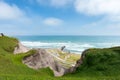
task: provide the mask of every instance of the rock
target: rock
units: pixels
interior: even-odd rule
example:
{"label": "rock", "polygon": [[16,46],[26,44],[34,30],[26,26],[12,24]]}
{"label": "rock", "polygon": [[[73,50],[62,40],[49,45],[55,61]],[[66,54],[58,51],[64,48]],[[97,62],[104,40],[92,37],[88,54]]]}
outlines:
{"label": "rock", "polygon": [[0,36],[3,37],[5,35],[2,33],[0,33]]}
{"label": "rock", "polygon": [[63,51],[64,50],[66,46],[62,46],[60,50]]}
{"label": "rock", "polygon": [[[63,51],[65,47],[64,45],[61,49],[61,50],[57,49],[52,49],[54,50],[50,49],[34,49],[32,54],[30,54],[26,56],[22,59],[22,62],[28,66],[28,67],[38,70],[36,69],[45,68],[49,67],[53,72],[55,76],[62,76],[67,73],[73,73],[71,72],[75,71],[76,67],[75,69],[74,66],[72,65],[74,63],[72,62],[67,61],[67,58],[70,58],[70,54],[66,53],[67,52],[61,51],[62,49]],[[13,40],[12,42],[16,41],[14,42],[18,45],[14,48],[14,54],[26,53],[27,52],[31,49],[29,48],[28,48],[23,45],[17,40],[12,38]],[[0,36],[4,36],[5,35],[1,33]],[[63,57],[65,58],[60,58]],[[74,67],[70,67],[72,66],[73,66]],[[10,48],[11,50],[11,47]],[[37,51],[34,51],[35,50]]]}
{"label": "rock", "polygon": [[[82,60],[84,56],[84,54],[82,54],[82,58],[76,62],[76,65],[71,67],[67,68],[61,64],[59,58],[57,61],[56,57],[57,56],[52,53],[50,53],[44,49],[35,49],[36,51],[36,53],[26,56],[23,58],[22,62],[28,66],[30,68],[36,69],[37,70],[41,68],[47,68],[48,67],[53,71],[54,75],[54,76],[58,77],[56,76],[63,76],[64,74],[71,73],[75,72],[77,67],[82,63]],[[15,47],[14,52],[14,54],[24,53],[30,50],[30,49],[24,46],[19,42],[17,47]],[[62,48],[62,51],[65,47],[64,45]]]}
{"label": "rock", "polygon": [[86,52],[90,49],[86,50],[83,52],[82,53],[81,57],[76,63],[76,67],[79,67],[83,62],[84,57],[85,59]]}
{"label": "rock", "polygon": [[15,47],[14,52],[14,54],[24,53],[30,50],[30,49],[26,47],[19,42],[17,47]]}
{"label": "rock", "polygon": [[[50,53],[44,49],[35,49],[36,51],[36,53],[26,56],[23,58],[22,62],[28,66],[30,68],[36,69],[37,70],[41,68],[45,68],[49,67],[53,72],[55,77],[56,76],[63,76],[64,74],[71,73],[72,73],[77,70],[75,69],[77,68],[79,64],[79,59],[75,66],[70,67],[68,68],[67,66],[67,68],[63,65],[62,65],[60,60],[56,58],[58,56],[53,54],[54,53]],[[17,47],[15,47],[14,52],[14,54],[24,53],[30,50],[30,49],[24,46],[19,42]],[[62,51],[65,47],[64,45],[62,48]]]}
{"label": "rock", "polygon": [[53,56],[48,53],[47,52],[45,49],[36,49],[36,53],[33,54],[28,56],[24,57],[22,62],[28,66],[29,67],[35,69],[45,68],[49,67],[53,72],[55,76],[61,76],[65,74],[66,70],[66,69],[57,62],[54,58],[54,56]]}
{"label": "rock", "polygon": [[72,73],[75,72],[78,67],[83,63],[83,60],[85,57],[86,52],[90,49],[86,50],[83,52],[82,53],[81,57],[78,61],[77,59],[75,66],[72,67],[68,69],[68,73]]}

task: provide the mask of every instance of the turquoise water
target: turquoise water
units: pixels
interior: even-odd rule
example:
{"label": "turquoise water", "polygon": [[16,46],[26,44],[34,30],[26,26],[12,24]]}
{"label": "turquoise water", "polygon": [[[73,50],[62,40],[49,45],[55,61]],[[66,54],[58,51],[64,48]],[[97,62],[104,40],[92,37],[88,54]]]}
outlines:
{"label": "turquoise water", "polygon": [[72,52],[79,53],[83,52],[85,49],[92,48],[104,48],[109,47],[120,46],[120,36],[14,36],[16,37],[26,46],[30,47],[31,48],[59,48],[63,46],[66,46],[66,50],[68,50]]}

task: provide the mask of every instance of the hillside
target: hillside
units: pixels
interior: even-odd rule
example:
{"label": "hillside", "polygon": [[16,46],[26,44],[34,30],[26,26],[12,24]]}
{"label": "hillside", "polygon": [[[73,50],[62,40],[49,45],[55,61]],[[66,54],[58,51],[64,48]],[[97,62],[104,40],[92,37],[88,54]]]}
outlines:
{"label": "hillside", "polygon": [[81,77],[90,77],[94,79],[95,78],[96,80],[100,80],[98,79],[103,80],[103,79],[110,80],[119,80],[120,78],[120,47],[115,47],[111,48],[97,49],[89,49],[84,51],[81,56],[81,57],[80,61],[79,59],[77,65],[79,65],[79,66],[76,71],[76,72],[71,75],[72,74],[66,75],[68,76]]}
{"label": "hillside", "polygon": [[0,37],[0,80],[9,80],[7,79],[14,80],[12,79],[16,80],[19,79],[17,80],[21,80],[25,78],[26,76],[26,79],[29,79],[28,75],[29,77],[30,75],[30,78],[35,76],[40,75],[44,77],[46,74],[49,78],[49,76],[53,76],[52,72],[51,70],[47,68],[48,69],[42,69],[37,71],[27,67],[26,65],[22,64],[22,60],[24,56],[34,53],[35,51],[32,50],[27,53],[23,54],[19,54],[15,55],[14,56],[13,51],[15,47],[16,45],[17,47],[18,41],[18,40],[14,38],[3,36],[5,37]]}
{"label": "hillside", "polygon": [[[18,46],[19,41],[15,38],[7,37],[8,36],[1,37],[0,35],[0,80],[104,80],[102,79],[109,80],[119,80],[120,78],[120,47],[109,48],[101,49],[89,49],[83,52],[81,57],[77,62],[76,66],[78,66],[76,71],[75,72],[71,74],[67,74],[61,77],[54,77],[54,75],[53,71],[49,68],[43,68],[35,70],[35,69],[30,68],[26,65],[22,63],[23,58],[27,57],[25,56],[30,56],[36,53],[36,50],[31,50],[23,54],[13,54],[14,50],[15,47]],[[57,52],[59,56],[56,57],[59,58],[66,61],[65,62],[64,64],[62,63],[65,61],[59,61],[63,66],[65,64],[66,67],[66,63],[70,63],[74,64],[77,59],[75,58],[79,58],[79,56],[62,52],[56,49],[49,49],[51,50],[46,50],[52,55]],[[67,64],[68,68],[69,67],[68,64]],[[66,57],[67,55],[67,59]],[[59,60],[58,58],[57,60]]]}
{"label": "hillside", "polygon": [[[25,78],[28,79],[42,79],[40,80],[44,79],[43,80],[48,78],[52,78],[50,79],[54,78],[53,72],[49,67],[47,68],[35,69],[30,68],[22,62],[25,57],[28,56],[26,57],[33,55],[33,54],[37,54],[36,52],[38,51],[34,49],[32,49],[29,51],[25,53],[19,54],[15,54],[13,53],[16,46],[17,48],[19,41],[15,38],[5,36],[1,37],[0,35],[0,80],[4,80],[4,79],[6,80],[8,77],[8,79],[12,79],[13,80],[13,78],[18,79],[20,80]],[[58,54],[63,54],[55,57],[53,58],[60,63],[60,65],[61,63],[63,67],[65,67],[69,64],[65,64],[68,62],[75,63],[76,59],[73,58],[75,58],[79,59],[81,57],[79,56],[74,56],[72,57],[73,54],[69,54],[62,52],[58,51],[60,50],[55,49],[54,51],[53,49],[51,53],[49,50],[49,54],[53,54],[55,51],[55,54],[57,50]],[[65,54],[68,55],[72,56],[68,58],[72,60],[73,61],[68,61],[66,57],[67,62],[63,59],[65,56]],[[61,59],[63,61],[58,60]],[[68,69],[70,67],[69,65]],[[62,62],[64,61],[65,63]],[[57,59],[58,57],[59,59]],[[41,76],[43,77],[40,77]]]}

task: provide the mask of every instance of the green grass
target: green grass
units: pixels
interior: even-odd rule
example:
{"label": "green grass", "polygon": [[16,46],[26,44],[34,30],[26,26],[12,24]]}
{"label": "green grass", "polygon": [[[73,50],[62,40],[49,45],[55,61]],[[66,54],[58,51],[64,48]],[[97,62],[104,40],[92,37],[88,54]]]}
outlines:
{"label": "green grass", "polygon": [[[15,45],[16,47],[18,42],[17,39],[8,37],[4,36],[6,37],[0,37],[0,80],[4,79],[7,80],[12,79],[13,80],[13,79],[16,80],[15,77],[17,78],[17,76],[22,76],[22,79],[24,80],[24,77],[26,77],[26,80],[29,76],[33,76],[32,78],[34,78],[34,76],[42,76],[41,78],[45,78],[46,76],[48,77],[53,76],[53,73],[49,68],[37,70],[32,70],[34,69],[29,68],[25,65],[22,63],[22,61],[23,57],[27,56],[31,54],[35,53],[35,50],[32,50],[28,52],[27,53],[14,55],[13,52]],[[8,76],[8,79],[7,78]],[[15,78],[12,78],[13,77]]]}
{"label": "green grass", "polygon": [[99,76],[97,77],[101,76],[100,77],[104,76],[109,77],[111,76],[115,78],[115,79],[120,76],[120,47],[116,47],[118,48],[114,48],[98,49],[90,49],[86,51],[86,55],[84,56],[86,56],[84,60],[83,59],[83,63],[78,69],[77,67],[77,71],[72,75],[79,76],[84,76],[93,77],[97,76],[95,77]]}
{"label": "green grass", "polygon": [[[0,37],[0,50],[3,49],[2,51],[11,52],[15,51],[14,50],[14,47],[17,46],[18,40],[15,38],[10,37],[12,38],[10,38],[6,36],[2,37]],[[0,53],[2,53],[1,51]]]}
{"label": "green grass", "polygon": [[13,52],[15,46],[17,46],[18,40],[14,38],[8,37],[4,36],[6,37],[0,37],[0,80],[120,80],[120,49],[119,47],[107,49],[91,49],[86,52],[87,53],[85,59],[84,58],[84,63],[79,67],[75,73],[71,74],[66,74],[65,76],[61,77],[54,77],[53,73],[49,68],[45,68],[37,70],[32,69],[27,67],[27,66],[22,63],[22,59],[26,56],[30,55],[35,53],[35,50],[32,50],[26,53],[22,54],[18,54],[14,55]]}

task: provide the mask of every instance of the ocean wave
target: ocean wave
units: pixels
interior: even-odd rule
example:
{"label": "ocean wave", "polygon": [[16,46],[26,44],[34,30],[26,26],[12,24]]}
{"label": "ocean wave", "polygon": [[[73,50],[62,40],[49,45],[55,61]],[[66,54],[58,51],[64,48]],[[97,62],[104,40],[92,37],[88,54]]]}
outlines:
{"label": "ocean wave", "polygon": [[32,48],[61,48],[62,46],[66,46],[66,49],[73,52],[82,53],[85,49],[94,48],[103,48],[107,47],[120,46],[120,43],[79,43],[65,42],[47,42],[33,41],[34,42],[30,41],[22,41],[22,45],[23,43],[24,45],[29,47]]}
{"label": "ocean wave", "polygon": [[73,43],[69,42],[40,42],[34,41],[36,42],[26,41],[22,41],[22,45],[23,44],[26,46],[33,48],[61,48],[62,46],[66,46],[66,49],[72,51],[77,52],[81,52],[88,48],[92,48],[96,46],[89,44],[86,43],[86,44]]}

